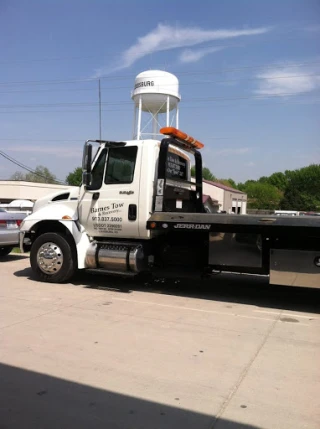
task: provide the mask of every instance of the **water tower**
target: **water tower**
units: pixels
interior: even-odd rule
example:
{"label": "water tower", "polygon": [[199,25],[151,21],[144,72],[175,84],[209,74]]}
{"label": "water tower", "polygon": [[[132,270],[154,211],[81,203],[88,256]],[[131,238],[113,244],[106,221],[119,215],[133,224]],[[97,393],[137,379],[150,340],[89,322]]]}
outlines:
{"label": "water tower", "polygon": [[133,90],[131,96],[135,104],[134,111],[134,122],[133,139],[156,138],[160,133],[160,128],[167,126],[172,126],[179,129],[179,112],[178,105],[181,99],[179,92],[179,82],[176,76],[168,72],[157,70],[150,70],[138,74],[135,80],[135,85]]}

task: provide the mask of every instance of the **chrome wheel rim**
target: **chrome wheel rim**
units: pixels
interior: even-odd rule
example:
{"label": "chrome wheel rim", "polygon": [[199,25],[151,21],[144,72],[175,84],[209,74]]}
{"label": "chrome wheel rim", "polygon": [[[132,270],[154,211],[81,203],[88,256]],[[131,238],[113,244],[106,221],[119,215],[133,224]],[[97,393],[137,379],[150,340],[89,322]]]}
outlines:
{"label": "chrome wheel rim", "polygon": [[42,245],[39,249],[37,253],[37,262],[38,266],[43,273],[50,275],[56,274],[61,270],[63,262],[63,254],[59,246],[55,243],[51,242],[47,242]]}

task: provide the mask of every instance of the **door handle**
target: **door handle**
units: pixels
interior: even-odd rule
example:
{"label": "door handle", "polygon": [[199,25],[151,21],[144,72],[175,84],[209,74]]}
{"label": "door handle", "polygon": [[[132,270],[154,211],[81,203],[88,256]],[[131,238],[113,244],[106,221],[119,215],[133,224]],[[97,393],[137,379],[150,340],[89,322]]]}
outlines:
{"label": "door handle", "polygon": [[94,192],[92,198],[94,200],[98,200],[100,195],[100,193],[98,192]]}
{"label": "door handle", "polygon": [[133,221],[135,221],[137,218],[137,205],[135,204],[130,204],[128,208],[128,220]]}

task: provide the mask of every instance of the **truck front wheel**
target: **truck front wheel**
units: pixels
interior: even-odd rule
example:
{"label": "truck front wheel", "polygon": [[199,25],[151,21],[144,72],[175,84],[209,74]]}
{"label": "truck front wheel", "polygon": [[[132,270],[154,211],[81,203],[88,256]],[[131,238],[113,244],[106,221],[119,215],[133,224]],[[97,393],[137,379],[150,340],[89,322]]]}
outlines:
{"label": "truck front wheel", "polygon": [[30,257],[30,261],[32,269],[38,279],[44,282],[57,283],[63,283],[69,280],[74,274],[76,270],[76,259],[75,252],[72,245],[65,234],[57,233],[44,233],[35,240],[31,248]]}

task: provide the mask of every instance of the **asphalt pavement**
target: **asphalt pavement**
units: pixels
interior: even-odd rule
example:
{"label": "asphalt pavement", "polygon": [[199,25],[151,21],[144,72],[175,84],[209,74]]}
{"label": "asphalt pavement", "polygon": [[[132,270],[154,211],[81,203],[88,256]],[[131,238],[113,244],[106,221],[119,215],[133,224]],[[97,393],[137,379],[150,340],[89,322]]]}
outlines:
{"label": "asphalt pavement", "polygon": [[79,273],[72,283],[63,285],[39,283],[33,279],[27,255],[10,254],[0,265],[0,429],[169,429],[173,428],[194,429],[320,429],[320,290],[314,290],[269,286],[266,279],[231,275],[218,276],[208,281],[179,282],[158,280],[150,283],[83,273]]}

